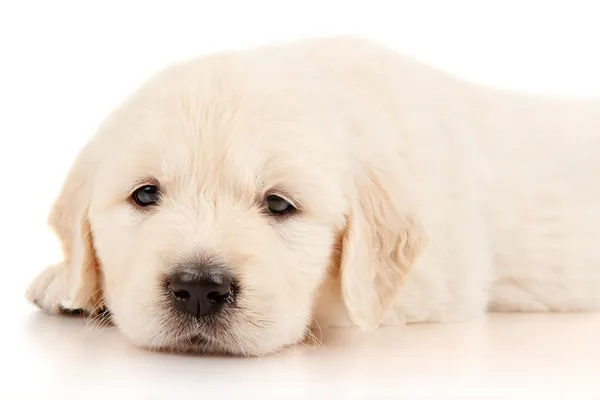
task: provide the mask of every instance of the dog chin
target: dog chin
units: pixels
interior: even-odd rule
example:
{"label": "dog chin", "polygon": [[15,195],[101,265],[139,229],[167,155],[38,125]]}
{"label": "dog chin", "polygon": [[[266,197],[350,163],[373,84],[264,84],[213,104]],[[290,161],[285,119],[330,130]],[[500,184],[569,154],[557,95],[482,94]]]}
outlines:
{"label": "dog chin", "polygon": [[209,338],[199,334],[194,334],[187,336],[185,336],[165,345],[158,349],[163,351],[175,353],[192,354],[228,356],[232,356],[239,355],[233,349],[214,339]]}
{"label": "dog chin", "polygon": [[147,345],[142,344],[143,347],[153,350],[183,354],[212,355],[215,356],[253,356],[263,354],[256,347],[231,333],[232,329],[231,324],[215,322],[211,324],[199,322],[182,321],[176,319],[176,324],[169,329],[163,332],[162,338],[157,346],[156,340],[150,340]]}
{"label": "dog chin", "polygon": [[[242,357],[248,357],[261,356],[267,353],[276,353],[278,349],[267,352],[254,349],[231,345],[220,340],[204,336],[201,334],[192,334],[194,335],[185,336],[169,343],[155,350],[163,351],[171,353],[219,356]],[[283,346],[281,349],[286,348],[290,346]]]}

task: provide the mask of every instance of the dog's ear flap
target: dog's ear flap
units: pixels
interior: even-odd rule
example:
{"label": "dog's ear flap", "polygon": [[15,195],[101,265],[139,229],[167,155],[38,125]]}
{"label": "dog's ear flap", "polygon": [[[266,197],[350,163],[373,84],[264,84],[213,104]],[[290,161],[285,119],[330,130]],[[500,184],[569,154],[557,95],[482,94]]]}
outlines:
{"label": "dog's ear flap", "polygon": [[340,269],[342,297],[351,319],[354,323],[365,329],[374,329],[380,324],[385,312],[392,307],[398,290],[402,285],[405,277],[419,253],[425,241],[425,234],[399,186],[399,182],[391,177],[388,172],[380,169],[371,168],[365,173],[356,179],[354,191],[343,237]]}
{"label": "dog's ear flap", "polygon": [[47,311],[56,313],[63,311],[79,310],[89,313],[94,312],[101,297],[99,281],[99,268],[93,244],[93,238],[88,218],[88,210],[91,197],[91,186],[96,165],[93,161],[91,145],[87,145],[80,153],[75,160],[60,191],[59,195],[52,208],[48,220],[49,227],[55,233],[61,244],[64,261],[56,265],[47,268],[36,277],[28,289],[27,297],[36,304]]}

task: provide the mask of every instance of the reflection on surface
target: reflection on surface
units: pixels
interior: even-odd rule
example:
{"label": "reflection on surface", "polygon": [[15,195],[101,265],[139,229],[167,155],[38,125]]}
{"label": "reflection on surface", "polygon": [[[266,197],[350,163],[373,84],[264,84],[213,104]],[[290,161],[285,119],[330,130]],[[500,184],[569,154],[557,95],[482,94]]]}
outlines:
{"label": "reflection on surface", "polygon": [[134,347],[114,327],[92,328],[83,317],[58,317],[46,315],[31,308],[20,308],[11,342],[20,359],[9,367],[33,379],[36,385],[15,387],[16,393],[40,394],[57,393],[77,395],[94,387],[92,399],[114,394],[133,393],[134,398],[156,398],[196,389],[204,393],[240,395],[251,393],[267,395],[262,389],[281,390],[294,398],[327,397],[328,392],[342,397],[393,393],[441,393],[458,388],[497,387],[500,391],[538,384],[545,388],[561,384],[570,387],[576,379],[579,391],[596,384],[594,375],[600,370],[600,315],[587,314],[554,315],[542,314],[492,315],[481,321],[459,324],[427,324],[402,327],[386,327],[373,332],[364,332],[350,328],[323,330],[320,338],[322,345],[301,344],[277,354],[256,358],[215,357],[197,355],[182,355],[154,352]]}

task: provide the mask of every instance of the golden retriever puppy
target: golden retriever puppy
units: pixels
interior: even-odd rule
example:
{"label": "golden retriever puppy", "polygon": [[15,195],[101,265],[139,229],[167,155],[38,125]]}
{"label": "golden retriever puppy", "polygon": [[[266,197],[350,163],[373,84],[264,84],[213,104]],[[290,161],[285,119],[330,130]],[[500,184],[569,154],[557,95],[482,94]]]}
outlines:
{"label": "golden retriever puppy", "polygon": [[490,90],[465,82],[365,40],[344,37],[309,40],[212,55],[173,66],[156,74],[111,114],[77,157],[48,220],[63,245],[64,262],[47,268],[32,282],[26,297],[51,314],[75,308],[93,314],[107,306],[119,330],[134,343],[148,348],[255,355],[269,353],[303,340],[313,321],[334,326],[354,324],[369,330],[380,325],[430,321],[459,321],[478,317],[487,311],[583,311],[600,309],[600,101],[545,99]]}

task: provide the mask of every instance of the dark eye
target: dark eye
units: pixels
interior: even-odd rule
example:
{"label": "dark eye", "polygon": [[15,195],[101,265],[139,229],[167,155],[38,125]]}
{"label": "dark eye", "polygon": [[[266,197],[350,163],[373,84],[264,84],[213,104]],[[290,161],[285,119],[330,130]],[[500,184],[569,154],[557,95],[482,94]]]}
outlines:
{"label": "dark eye", "polygon": [[280,215],[285,214],[296,209],[286,200],[279,196],[275,195],[270,195],[266,197],[266,204],[270,212],[275,215]]}
{"label": "dark eye", "polygon": [[157,187],[152,185],[145,185],[135,190],[132,195],[133,200],[141,207],[145,207],[157,204],[160,198],[160,193]]}

